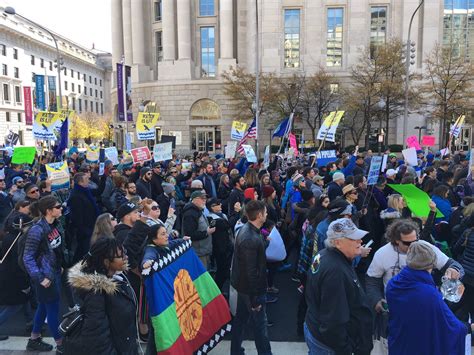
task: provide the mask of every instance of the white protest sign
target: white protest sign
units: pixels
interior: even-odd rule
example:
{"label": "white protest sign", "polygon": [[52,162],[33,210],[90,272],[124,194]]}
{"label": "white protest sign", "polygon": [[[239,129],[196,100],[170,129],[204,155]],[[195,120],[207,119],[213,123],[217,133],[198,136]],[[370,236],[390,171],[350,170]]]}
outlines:
{"label": "white protest sign", "polygon": [[227,144],[225,148],[225,159],[233,159],[235,156],[236,151],[237,147],[237,141],[227,141]]}
{"label": "white protest sign", "polygon": [[257,162],[257,158],[255,153],[251,145],[242,145],[242,149],[243,148],[248,162],[255,163]]}
{"label": "white protest sign", "polygon": [[441,149],[440,152],[441,157],[442,157],[449,154],[450,152],[449,148],[443,148],[445,149]]}
{"label": "white protest sign", "polygon": [[380,156],[373,156],[372,158],[367,180],[367,185],[372,185],[376,184],[379,176],[380,170],[382,163],[382,159],[384,159]]}
{"label": "white protest sign", "polygon": [[168,160],[172,159],[172,142],[169,142],[165,143],[155,144],[153,151],[153,158],[155,162],[165,161]]}
{"label": "white protest sign", "polygon": [[119,165],[118,152],[116,147],[108,147],[104,149],[104,151],[105,155],[108,160],[112,161],[113,165]]}
{"label": "white protest sign", "polygon": [[386,169],[387,168],[388,154],[384,154],[383,157],[381,170],[383,173]]}
{"label": "white protest sign", "polygon": [[268,246],[265,251],[267,260],[270,261],[275,262],[284,260],[286,257],[286,252],[283,240],[280,233],[275,226],[270,233],[269,237],[270,241]]}
{"label": "white protest sign", "polygon": [[266,170],[270,164],[270,147],[268,144],[265,149],[264,158],[264,167]]}
{"label": "white protest sign", "polygon": [[344,111],[332,111],[324,120],[318,132],[317,139],[320,140],[324,140],[330,142],[335,142],[335,136],[337,128],[344,114]]}
{"label": "white protest sign", "polygon": [[414,147],[410,147],[412,148],[409,148],[402,150],[402,153],[406,164],[412,166],[412,167],[416,167],[418,164],[416,149]]}

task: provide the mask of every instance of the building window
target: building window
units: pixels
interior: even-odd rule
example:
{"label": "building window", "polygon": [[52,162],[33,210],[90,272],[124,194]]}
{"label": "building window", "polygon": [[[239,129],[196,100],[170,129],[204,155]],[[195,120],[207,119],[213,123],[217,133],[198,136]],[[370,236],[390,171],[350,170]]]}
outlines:
{"label": "building window", "polygon": [[81,75],[80,77],[80,73],[81,72],[77,71],[77,78],[80,79]]}
{"label": "building window", "polygon": [[88,108],[88,101],[86,100],[84,100],[85,111],[87,112]]}
{"label": "building window", "polygon": [[194,103],[191,108],[191,119],[196,120],[216,120],[221,119],[221,109],[217,103],[209,99],[201,99]]}
{"label": "building window", "polygon": [[200,31],[201,35],[201,77],[215,77],[216,73],[215,68],[215,31],[214,27],[201,27]]}
{"label": "building window", "polygon": [[328,8],[327,13],[327,41],[326,62],[327,66],[332,67],[338,67],[342,66],[343,38],[343,24],[344,8]]}
{"label": "building window", "polygon": [[102,80],[101,78],[99,82],[101,83],[99,84],[101,88],[102,86]]}
{"label": "building window", "polygon": [[33,55],[31,55],[31,65],[35,65],[35,56]]}
{"label": "building window", "polygon": [[200,16],[214,16],[214,0],[199,0],[199,12]]}
{"label": "building window", "polygon": [[64,81],[64,89],[67,90],[68,90],[68,82],[66,81]]}
{"label": "building window", "polygon": [[81,91],[81,85],[78,85],[78,92],[80,95]]}
{"label": "building window", "polygon": [[89,83],[92,84],[92,77],[93,76],[89,75]]}
{"label": "building window", "polygon": [[40,67],[43,68],[44,68],[44,60],[42,57],[40,60]]}
{"label": "building window", "polygon": [[2,55],[5,56],[6,56],[6,45],[2,44],[0,44],[0,50]]}
{"label": "building window", "polygon": [[14,78],[19,78],[19,68],[15,67],[14,68]]}
{"label": "building window", "polygon": [[87,95],[88,93],[87,88],[88,87],[84,86],[84,95],[88,96]]}
{"label": "building window", "polygon": [[72,97],[72,109],[75,110],[76,108],[76,98],[74,97]]}
{"label": "building window", "polygon": [[104,92],[100,91],[100,98],[103,99],[103,93]]}
{"label": "building window", "polygon": [[94,84],[97,85],[97,79],[95,76],[94,80]]}
{"label": "building window", "polygon": [[371,58],[374,58],[375,52],[379,46],[384,44],[386,41],[387,12],[387,6],[372,6],[371,9],[370,39],[370,52]]}
{"label": "building window", "polygon": [[17,113],[17,119],[20,124],[22,121],[22,114],[21,113]]}
{"label": "building window", "polygon": [[87,82],[86,75],[84,72],[83,77],[83,81],[86,82],[86,80]]}
{"label": "building window", "polygon": [[9,85],[4,83],[3,86],[3,97],[4,101],[10,101],[9,94]]}
{"label": "building window", "polygon": [[89,93],[92,98],[93,95],[93,89],[91,88],[89,88]]}
{"label": "building window", "polygon": [[72,69],[70,69],[70,74],[72,79],[74,76],[74,70]]}
{"label": "building window", "polygon": [[71,83],[71,91],[74,92],[75,90],[75,84],[73,83]]}
{"label": "building window", "polygon": [[14,59],[18,59],[18,49],[14,48],[13,51],[13,57]]}
{"label": "building window", "polygon": [[284,60],[284,68],[298,68],[300,65],[300,9],[286,9],[284,15],[284,51],[285,55]]}
{"label": "building window", "polygon": [[95,97],[98,98],[98,91],[99,90],[95,89]]}
{"label": "building window", "polygon": [[15,86],[15,101],[16,103],[20,103],[22,102],[21,97],[21,93],[20,86]]}
{"label": "building window", "polygon": [[53,62],[51,61],[49,61],[49,70],[52,71],[53,69]]}
{"label": "building window", "polygon": [[2,64],[2,75],[7,76],[8,74],[8,68],[6,64]]}
{"label": "building window", "polygon": [[162,19],[162,1],[160,0],[154,2],[154,17],[155,21],[161,21]]}
{"label": "building window", "polygon": [[95,103],[96,108],[96,112],[98,115],[99,111],[99,106],[98,102]]}
{"label": "building window", "polygon": [[443,34],[443,46],[450,48],[451,46],[454,57],[463,57],[467,59],[474,58],[474,1],[470,0],[444,0]]}
{"label": "building window", "polygon": [[78,101],[79,109],[79,113],[83,112],[82,111],[82,99],[79,98]]}
{"label": "building window", "polygon": [[10,112],[6,112],[6,122],[10,122],[11,120],[10,116]]}
{"label": "building window", "polygon": [[157,62],[161,62],[163,58],[163,50],[162,37],[162,33],[161,31],[157,31],[156,33],[155,31],[155,38],[156,56],[156,60]]}

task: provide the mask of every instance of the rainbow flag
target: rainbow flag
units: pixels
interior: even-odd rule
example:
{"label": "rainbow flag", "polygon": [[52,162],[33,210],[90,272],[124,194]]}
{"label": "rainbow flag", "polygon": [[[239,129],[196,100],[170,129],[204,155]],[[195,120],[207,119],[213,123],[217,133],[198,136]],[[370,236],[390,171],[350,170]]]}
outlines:
{"label": "rainbow flag", "polygon": [[215,347],[218,343],[231,328],[229,323],[231,319],[228,304],[211,276],[204,268],[191,246],[191,241],[181,241],[170,244],[166,254],[154,261],[152,267],[144,270],[146,294],[149,306],[149,312],[153,328],[157,354],[161,355],[188,354],[205,354]]}

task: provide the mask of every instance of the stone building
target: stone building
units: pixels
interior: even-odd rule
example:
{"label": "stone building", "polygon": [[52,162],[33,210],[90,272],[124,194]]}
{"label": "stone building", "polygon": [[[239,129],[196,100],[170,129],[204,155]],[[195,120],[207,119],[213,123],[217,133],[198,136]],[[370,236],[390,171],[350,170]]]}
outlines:
{"label": "stone building", "polygon": [[[260,64],[263,71],[285,76],[303,70],[308,76],[322,66],[342,80],[348,77],[351,66],[355,64],[362,48],[382,42],[393,36],[406,41],[410,19],[420,0],[183,0],[112,0],[113,63],[120,62],[123,55],[126,64],[132,66],[132,95],[134,115],[148,104],[154,106],[161,116],[157,129],[158,135],[177,135],[177,150],[208,150],[219,153],[230,138],[230,127],[234,116],[228,99],[223,93],[222,72],[235,65],[242,66],[254,73],[256,65],[256,43],[260,45]],[[460,11],[465,21],[466,31],[472,24],[470,5],[467,0],[426,0],[413,21],[411,39],[415,42],[416,56],[412,71],[422,71],[424,59],[437,42],[443,42],[443,26],[447,31],[458,26]],[[407,134],[418,134],[417,126],[426,126],[427,132],[437,130],[430,117],[411,114],[408,121]],[[389,143],[403,143],[403,118],[393,120]],[[269,127],[260,127],[259,138],[262,147],[269,142]],[[297,136],[308,130],[303,122],[297,122],[295,128]],[[123,124],[117,130],[117,140],[121,139],[126,129]],[[112,103],[116,110],[116,91],[112,88]],[[464,48],[474,48],[467,41]],[[133,124],[129,124],[128,130],[133,132]],[[256,20],[259,25],[257,42]],[[134,138],[136,146],[142,144]]]}

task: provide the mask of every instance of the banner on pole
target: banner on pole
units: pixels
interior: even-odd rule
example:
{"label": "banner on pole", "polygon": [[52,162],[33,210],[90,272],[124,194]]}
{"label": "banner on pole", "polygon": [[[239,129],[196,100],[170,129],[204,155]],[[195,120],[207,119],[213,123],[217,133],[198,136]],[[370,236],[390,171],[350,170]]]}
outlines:
{"label": "banner on pole", "polygon": [[61,161],[63,162],[58,162],[54,163],[46,164],[46,169],[48,177],[52,182],[51,189],[53,192],[61,189],[70,188],[70,176],[68,166],[66,161]]}
{"label": "banner on pole", "polygon": [[48,110],[51,111],[56,112],[58,108],[57,106],[56,85],[56,77],[54,76],[48,76],[48,99],[49,97]]}
{"label": "banner on pole", "polygon": [[155,144],[153,151],[153,158],[155,162],[159,162],[169,160],[173,159],[172,158],[172,142],[169,142],[165,143]]}
{"label": "banner on pole", "polygon": [[138,140],[156,140],[156,132],[155,127],[158,121],[160,114],[158,113],[153,113],[139,112],[138,115],[136,125],[136,131]]}
{"label": "banner on pole", "polygon": [[335,142],[335,136],[337,128],[345,112],[346,111],[332,111],[324,120],[318,132],[317,139],[326,141],[331,142]]}
{"label": "banner on pole", "polygon": [[460,115],[455,122],[454,125],[451,126],[450,131],[450,135],[454,136],[454,137],[458,138],[465,119],[465,115]]}
{"label": "banner on pole", "polygon": [[121,121],[125,121],[125,113],[124,92],[124,87],[123,68],[123,64],[119,63],[117,63],[117,82],[116,84],[117,88],[117,92],[118,114],[118,120]]}
{"label": "banner on pole", "polygon": [[242,139],[247,129],[247,123],[245,123],[237,121],[233,121],[231,131],[231,139],[239,141]]}
{"label": "banner on pole", "polygon": [[383,157],[381,156],[373,156],[371,160],[367,181],[367,185],[374,185],[377,183],[379,176],[381,168]]}
{"label": "banner on pole", "polygon": [[60,120],[60,116],[57,112],[53,112],[39,111],[36,116],[33,125],[33,135],[35,139],[44,140],[55,140],[56,138],[55,130],[57,126],[58,120]]}
{"label": "banner on pole", "polygon": [[142,163],[148,161],[152,159],[150,151],[148,147],[144,146],[145,147],[140,147],[132,149],[130,152],[132,156],[133,160],[133,163]]}
{"label": "banner on pole", "polygon": [[24,86],[23,89],[24,104],[25,116],[25,124],[28,125],[32,125],[33,123],[33,113],[32,104],[31,87],[28,87]]}
{"label": "banner on pole", "polygon": [[46,110],[45,98],[44,87],[45,84],[44,79],[44,75],[36,75],[35,73],[35,82],[36,102],[36,107],[40,110]]}
{"label": "banner on pole", "polygon": [[129,66],[125,66],[125,80],[126,100],[126,104],[125,102],[126,107],[126,111],[127,121],[132,122],[133,122],[132,103],[131,94],[132,96],[132,90],[131,71],[131,67]]}
{"label": "banner on pole", "polygon": [[435,136],[423,136],[422,139],[422,146],[434,146],[435,144],[436,139]]}
{"label": "banner on pole", "polygon": [[326,150],[322,151],[317,151],[315,154],[317,162],[317,166],[320,167],[326,166],[329,163],[336,161],[337,159],[336,151],[334,150]]}

